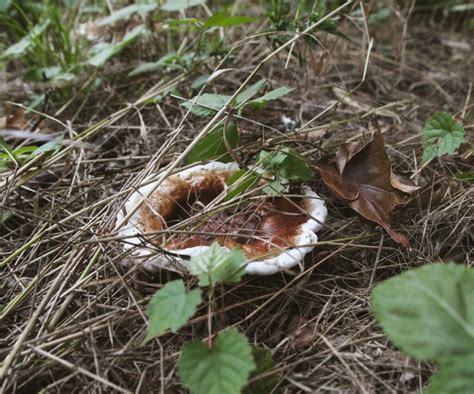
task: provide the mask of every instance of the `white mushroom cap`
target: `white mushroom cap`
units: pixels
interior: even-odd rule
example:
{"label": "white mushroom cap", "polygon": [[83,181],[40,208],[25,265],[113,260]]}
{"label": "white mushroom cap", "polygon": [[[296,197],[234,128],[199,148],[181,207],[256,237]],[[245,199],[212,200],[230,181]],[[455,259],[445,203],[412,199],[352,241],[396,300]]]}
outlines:
{"label": "white mushroom cap", "polygon": [[[174,271],[181,271],[180,263],[185,266],[187,258],[204,253],[210,246],[197,246],[180,249],[164,249],[175,255],[183,255],[183,259],[156,252],[156,248],[151,245],[147,245],[140,236],[142,232],[141,209],[135,210],[146,195],[150,194],[153,190],[163,195],[171,192],[174,185],[170,178],[166,178],[157,188],[157,181],[142,187],[132,194],[125,204],[123,209],[117,214],[117,223],[122,223],[128,211],[136,211],[121,228],[119,232],[120,236],[124,237],[123,245],[125,249],[132,249],[132,257],[143,262],[145,269],[152,271],[162,268]],[[327,210],[324,200],[308,187],[303,187],[304,205],[308,220],[300,225],[298,233],[292,239],[292,243],[296,246],[291,248],[282,250],[279,255],[255,261],[251,260],[246,267],[246,272],[250,274],[269,275],[288,269],[302,263],[306,254],[312,250],[319,239],[315,233],[322,227],[327,215]],[[237,163],[229,163],[211,162],[203,165],[197,165],[177,173],[173,176],[185,181],[191,181],[192,177],[199,173],[219,171],[236,171],[240,169]],[[150,203],[146,200],[143,204]]]}

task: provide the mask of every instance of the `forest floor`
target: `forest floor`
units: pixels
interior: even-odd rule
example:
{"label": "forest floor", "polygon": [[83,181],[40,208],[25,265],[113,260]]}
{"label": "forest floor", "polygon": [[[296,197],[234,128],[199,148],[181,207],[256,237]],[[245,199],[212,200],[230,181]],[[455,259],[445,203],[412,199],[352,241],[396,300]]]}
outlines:
{"label": "forest floor", "polygon": [[[429,191],[392,215],[391,226],[410,240],[409,248],[396,243],[382,228],[364,220],[331,193],[316,171],[309,185],[325,199],[329,213],[325,228],[318,233],[319,241],[303,266],[271,276],[244,276],[240,283],[219,288],[214,319],[216,329],[235,325],[253,344],[270,350],[274,360],[275,392],[415,392],[424,388],[436,367],[430,363],[420,363],[395,349],[387,340],[372,315],[369,296],[374,285],[394,275],[429,262],[444,261],[472,264],[473,236],[473,183],[452,180],[457,173],[472,171],[472,155],[466,158],[462,146],[456,153],[422,164],[421,130],[430,116],[438,111],[447,111],[462,123],[471,142],[474,125],[474,67],[473,29],[466,18],[388,4],[386,17],[378,10],[365,26],[356,6],[338,14],[338,30],[351,39],[317,30],[311,32],[312,43],[302,39],[278,52],[265,31],[270,25],[265,17],[251,24],[220,29],[213,33],[224,41],[224,47],[189,63],[181,56],[181,66],[169,66],[132,77],[127,74],[142,63],[159,59],[168,47],[182,55],[195,49],[196,34],[185,31],[152,35],[128,46],[102,67],[78,76],[73,82],[26,81],[21,60],[12,60],[0,75],[0,99],[6,103],[3,114],[12,128],[55,136],[65,132],[65,139],[77,141],[4,170],[2,176],[0,267],[0,358],[9,361],[9,373],[1,384],[4,392],[108,392],[120,389],[133,392],[183,392],[176,370],[180,347],[187,339],[207,337],[207,308],[203,307],[183,329],[141,345],[147,329],[146,307],[153,292],[178,274],[162,271],[153,276],[132,261],[113,232],[118,210],[145,176],[173,163],[211,119],[188,114],[179,97],[191,98],[198,94],[196,78],[227,68],[204,88],[207,93],[233,94],[252,71],[259,67],[252,82],[265,78],[270,88],[289,87],[295,90],[262,108],[246,108],[234,119],[242,141],[236,154],[245,163],[260,150],[286,143],[312,163],[337,150],[343,142],[368,142],[377,127],[381,130],[394,171]],[[129,32],[141,19],[135,15],[111,32],[106,27],[89,26],[98,36],[108,37],[121,28]],[[43,97],[43,103],[34,111],[25,110],[32,92]],[[34,144],[36,139],[25,140],[10,135],[5,140],[12,146]],[[253,5],[243,9],[250,15],[262,15],[262,6]],[[282,115],[297,121],[293,131],[284,127]],[[188,12],[197,18],[204,12],[200,7]],[[101,82],[89,90],[92,80]]]}

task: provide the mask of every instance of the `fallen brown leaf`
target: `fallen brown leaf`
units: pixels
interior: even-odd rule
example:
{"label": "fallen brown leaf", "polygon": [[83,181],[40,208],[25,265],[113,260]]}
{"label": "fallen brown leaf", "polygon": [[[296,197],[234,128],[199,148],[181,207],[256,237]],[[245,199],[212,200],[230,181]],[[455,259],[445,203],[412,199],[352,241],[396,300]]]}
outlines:
{"label": "fallen brown leaf", "polygon": [[10,129],[25,130],[27,123],[25,119],[25,114],[23,109],[15,107],[9,103],[4,103],[4,110],[5,114],[4,127],[2,128]]}
{"label": "fallen brown leaf", "polygon": [[382,226],[395,241],[406,247],[410,245],[408,239],[403,235],[393,230],[389,224],[390,217],[395,208],[405,202],[408,193],[414,192],[417,188],[402,178],[393,174],[391,164],[385,149],[384,138],[378,130],[371,141],[362,147],[352,143],[342,145],[334,156],[324,157],[313,166],[320,171],[323,181],[337,197],[347,203],[354,210],[365,218]]}

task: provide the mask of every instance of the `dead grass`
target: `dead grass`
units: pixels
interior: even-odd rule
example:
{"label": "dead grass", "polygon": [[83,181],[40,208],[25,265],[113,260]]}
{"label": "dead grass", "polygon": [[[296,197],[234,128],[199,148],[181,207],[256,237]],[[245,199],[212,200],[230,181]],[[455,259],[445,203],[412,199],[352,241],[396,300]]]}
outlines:
{"label": "dead grass", "polygon": [[[3,224],[1,243],[1,345],[0,354],[11,361],[11,371],[1,385],[4,392],[182,392],[175,369],[180,345],[188,339],[208,336],[205,306],[178,335],[166,335],[145,346],[140,345],[147,329],[144,311],[151,294],[176,274],[163,271],[152,277],[130,261],[113,237],[115,216],[122,203],[145,175],[174,164],[195,137],[210,124],[186,114],[176,98],[169,96],[158,105],[144,105],[144,99],[174,86],[189,98],[189,81],[205,72],[204,67],[188,75],[176,75],[173,79],[158,75],[128,82],[121,70],[106,81],[106,85],[82,102],[74,102],[57,117],[65,123],[83,105],[69,133],[94,146],[89,150],[71,146],[19,169],[3,180],[1,208],[14,214]],[[326,190],[317,176],[310,184],[327,199],[329,213],[328,226],[302,271],[263,277],[246,276],[240,284],[218,290],[219,309],[214,317],[216,329],[236,325],[252,343],[272,350],[278,382],[275,392],[411,392],[423,389],[435,366],[417,362],[393,349],[373,320],[368,299],[371,288],[380,281],[409,268],[440,260],[472,264],[473,188],[466,182],[447,190],[437,204],[423,208],[421,201],[397,213],[392,226],[409,237],[412,248],[400,248],[381,229],[364,222]],[[343,95],[360,84],[366,62],[368,38],[347,19],[342,26],[353,42],[316,34],[326,49],[319,49],[310,55],[320,63],[309,64],[309,49],[297,43],[291,50],[305,54],[307,62],[301,67],[293,56],[288,58],[288,49],[273,55],[255,73],[276,87],[285,85],[297,88],[291,96],[260,111],[246,111],[238,122],[245,144],[239,153],[245,162],[263,146],[270,147],[285,141],[314,161],[342,143],[368,137],[374,127],[371,118],[374,113],[385,136],[395,170],[411,176],[419,185],[443,179],[473,167],[471,162],[456,157],[432,162],[427,168],[421,169],[419,132],[426,119],[436,110],[446,110],[463,117],[472,140],[473,103],[469,96],[473,77],[473,53],[466,29],[451,31],[432,28],[421,15],[403,31],[407,10],[400,10],[400,19],[369,30],[375,45],[369,57],[366,81],[348,97]],[[271,51],[265,37],[257,37],[236,49],[235,71],[224,74],[212,85],[216,92],[234,94],[244,80]],[[296,134],[284,130],[280,120],[282,114],[296,118],[305,127]],[[230,38],[238,39],[243,30],[236,30]],[[145,134],[138,113],[147,129]]]}

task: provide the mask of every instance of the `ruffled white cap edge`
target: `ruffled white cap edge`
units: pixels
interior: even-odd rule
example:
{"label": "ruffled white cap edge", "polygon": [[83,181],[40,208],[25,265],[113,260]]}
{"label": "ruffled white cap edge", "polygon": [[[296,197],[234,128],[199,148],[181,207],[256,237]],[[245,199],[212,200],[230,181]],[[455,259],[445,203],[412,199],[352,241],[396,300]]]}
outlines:
{"label": "ruffled white cap edge", "polygon": [[[244,270],[249,274],[270,275],[291,268],[303,262],[305,255],[311,252],[318,240],[316,233],[323,225],[327,216],[326,204],[322,198],[308,187],[303,188],[308,217],[307,221],[300,226],[300,233],[294,238],[295,247],[284,250],[276,256],[261,260],[249,262]],[[139,223],[139,211],[138,209],[122,227],[119,232],[119,236],[125,237],[123,244],[126,250],[133,248],[132,257],[143,260],[144,268],[151,271],[155,271],[159,268],[175,271],[180,271],[179,264],[185,265],[186,260],[175,257],[169,257],[163,254],[157,255],[153,248],[145,245],[138,235],[140,234]],[[123,209],[117,214],[117,223],[121,223],[128,212],[134,209],[146,195],[156,188],[166,191],[166,179],[160,186],[156,187],[157,182],[151,183],[134,192],[125,204]],[[202,165],[197,165],[177,173],[175,175],[185,180],[197,173],[203,171],[236,171],[240,169],[237,163],[230,163],[210,162]],[[171,253],[190,257],[198,255],[206,251],[209,246],[198,246],[176,250],[165,250]]]}

